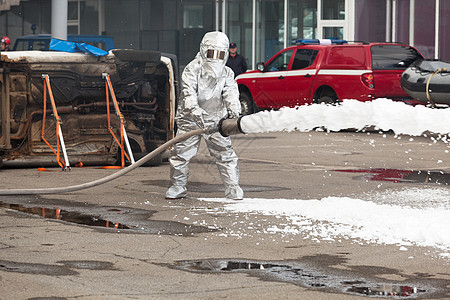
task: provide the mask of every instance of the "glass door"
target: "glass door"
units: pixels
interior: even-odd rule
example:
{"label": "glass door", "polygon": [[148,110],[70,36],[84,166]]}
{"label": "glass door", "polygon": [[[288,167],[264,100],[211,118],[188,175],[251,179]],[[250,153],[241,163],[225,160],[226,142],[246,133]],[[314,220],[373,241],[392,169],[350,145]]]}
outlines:
{"label": "glass door", "polygon": [[248,66],[251,68],[250,63],[252,60],[252,15],[253,11],[252,4],[252,0],[230,0],[226,1],[227,6],[226,11],[227,16],[226,17],[227,20],[226,25],[226,33],[230,39],[230,43],[236,43],[237,45],[238,53],[246,58]]}
{"label": "glass door", "polygon": [[317,38],[317,0],[289,0],[288,21],[288,46],[292,45],[297,39],[313,39]]}
{"label": "glass door", "polygon": [[257,13],[256,20],[256,50],[257,48],[256,59],[257,62],[265,62],[278,52],[284,48],[284,39],[283,41],[284,33],[284,0],[263,0],[255,2],[257,6],[256,9]]}

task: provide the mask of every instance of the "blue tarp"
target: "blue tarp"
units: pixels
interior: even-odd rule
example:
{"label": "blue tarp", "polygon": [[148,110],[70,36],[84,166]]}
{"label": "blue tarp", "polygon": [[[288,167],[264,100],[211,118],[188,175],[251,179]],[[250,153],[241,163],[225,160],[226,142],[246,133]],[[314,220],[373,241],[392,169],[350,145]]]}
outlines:
{"label": "blue tarp", "polygon": [[103,56],[108,54],[108,52],[94,46],[84,43],[79,43],[62,40],[56,39],[51,39],[49,47],[49,50],[59,51],[66,52],[74,53],[75,52],[80,52],[96,56]]}

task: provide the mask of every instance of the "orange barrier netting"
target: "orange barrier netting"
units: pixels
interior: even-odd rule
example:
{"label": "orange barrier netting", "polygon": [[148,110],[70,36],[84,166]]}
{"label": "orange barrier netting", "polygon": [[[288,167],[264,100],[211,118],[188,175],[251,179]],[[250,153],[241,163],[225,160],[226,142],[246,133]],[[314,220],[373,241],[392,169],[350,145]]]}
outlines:
{"label": "orange barrier netting", "polygon": [[[49,77],[48,75],[42,75],[44,82],[43,115],[43,120],[41,136],[42,140],[47,144],[56,156],[57,163],[61,167],[63,171],[67,168],[70,170],[70,166],[65,149],[64,141],[62,135],[61,125],[61,121],[59,116],[57,110],[53,95],[50,84]],[[45,138],[45,129],[46,111],[47,93],[47,89],[49,95],[53,111],[54,116],[56,121],[56,133],[57,147],[56,145],[57,150],[55,150]],[[61,160],[60,153],[60,148],[62,148],[65,160],[65,162]],[[43,168],[39,168],[40,171],[46,170]]]}

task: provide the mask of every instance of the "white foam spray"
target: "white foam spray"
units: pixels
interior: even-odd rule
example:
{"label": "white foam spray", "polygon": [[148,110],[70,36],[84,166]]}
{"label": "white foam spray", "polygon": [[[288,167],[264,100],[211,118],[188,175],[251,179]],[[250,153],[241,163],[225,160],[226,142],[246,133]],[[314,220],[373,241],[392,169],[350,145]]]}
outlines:
{"label": "white foam spray", "polygon": [[450,108],[434,109],[421,105],[413,106],[387,99],[377,99],[369,102],[362,102],[355,100],[344,100],[341,104],[336,106],[320,104],[307,105],[294,108],[282,108],[276,111],[263,111],[241,118],[241,128],[246,133],[258,133],[282,131],[310,131],[316,128],[321,127],[329,131],[337,131],[350,128],[360,130],[371,126],[383,131],[393,130],[395,134],[402,134],[414,136],[419,136],[427,132],[445,135],[450,135]]}
{"label": "white foam spray", "polygon": [[[326,241],[338,241],[349,238],[354,241],[360,240],[369,243],[398,245],[404,248],[412,245],[436,248],[443,259],[450,259],[450,236],[448,228],[450,227],[450,190],[444,187],[426,187],[397,190],[388,190],[366,194],[359,198],[341,197],[327,197],[320,199],[279,199],[247,198],[241,201],[228,200],[221,198],[200,198],[199,200],[211,202],[225,202],[222,209],[228,212],[259,214],[270,216],[287,217],[286,221],[279,218],[263,233],[270,234],[279,233],[283,235],[290,235],[303,234],[303,238]],[[207,212],[213,212],[208,208]]]}

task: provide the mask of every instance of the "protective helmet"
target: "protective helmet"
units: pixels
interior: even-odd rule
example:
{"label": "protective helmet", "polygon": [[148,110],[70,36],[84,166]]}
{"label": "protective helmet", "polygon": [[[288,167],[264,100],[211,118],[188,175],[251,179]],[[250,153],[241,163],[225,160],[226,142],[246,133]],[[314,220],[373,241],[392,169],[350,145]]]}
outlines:
{"label": "protective helmet", "polygon": [[229,54],[228,50],[229,44],[229,40],[226,34],[218,31],[210,32],[205,34],[200,44],[200,54],[202,61],[202,67],[204,74],[212,78],[219,78],[224,70]]}
{"label": "protective helmet", "polygon": [[3,38],[2,36],[1,42],[4,43],[9,46],[11,43],[10,39],[6,36],[4,36]]}
{"label": "protective helmet", "polygon": [[229,40],[226,34],[218,31],[210,32],[205,34],[201,42],[200,47],[200,51],[202,58],[209,60],[221,60],[226,62],[228,57]]}

